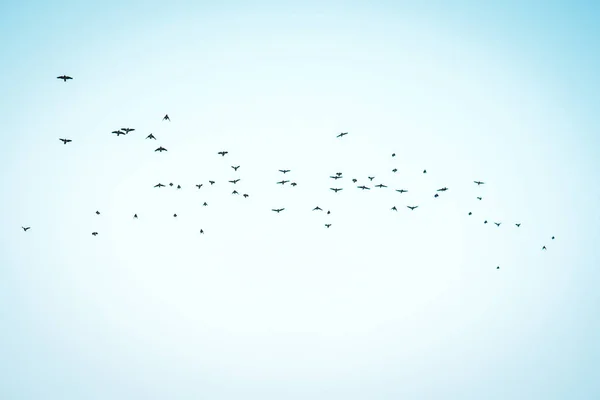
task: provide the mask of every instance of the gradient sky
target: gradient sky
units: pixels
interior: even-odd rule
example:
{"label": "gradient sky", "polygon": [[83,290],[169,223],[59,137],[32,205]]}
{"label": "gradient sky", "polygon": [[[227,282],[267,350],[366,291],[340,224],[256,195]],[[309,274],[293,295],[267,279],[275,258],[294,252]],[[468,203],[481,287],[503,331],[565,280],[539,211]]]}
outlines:
{"label": "gradient sky", "polygon": [[[23,2],[0,5],[0,107],[1,113],[0,282],[0,399],[591,399],[600,396],[599,227],[600,138],[596,116],[600,105],[599,6],[590,1],[518,2],[433,1],[425,2],[211,2]],[[367,183],[367,175],[390,188],[361,192],[349,179]],[[275,185],[285,167],[298,187]],[[137,131],[118,138],[109,132],[128,125]],[[152,188],[157,182],[182,184],[183,190]],[[233,178],[242,178],[235,188],[250,198],[231,196]],[[329,176],[339,171],[345,178],[333,185]],[[434,200],[434,191],[444,185],[451,189]],[[329,216],[310,211],[317,205],[332,212]],[[65,84],[55,77],[64,73],[75,78]],[[157,142],[143,139],[152,131]],[[58,137],[74,140],[65,147]],[[391,189],[409,188],[402,196]],[[345,187],[337,195],[328,188]],[[153,152],[161,144],[168,152]]]}

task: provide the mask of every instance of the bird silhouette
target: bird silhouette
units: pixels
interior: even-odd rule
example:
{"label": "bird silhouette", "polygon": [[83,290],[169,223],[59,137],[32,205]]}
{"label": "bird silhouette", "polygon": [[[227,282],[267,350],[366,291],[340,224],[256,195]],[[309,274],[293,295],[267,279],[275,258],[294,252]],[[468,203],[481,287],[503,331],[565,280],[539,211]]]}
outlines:
{"label": "bird silhouette", "polygon": [[342,176],[342,172],[336,172],[337,177],[338,176]]}
{"label": "bird silhouette", "polygon": [[31,228],[29,227],[22,227],[22,228],[24,231],[25,232]]}
{"label": "bird silhouette", "polygon": [[425,170],[423,170],[423,173],[426,174],[428,172]]}
{"label": "bird silhouette", "polygon": [[329,209],[327,212],[327,215],[331,214],[331,212]]}
{"label": "bird silhouette", "polygon": [[501,224],[501,223],[494,222],[495,225],[499,227]]}
{"label": "bird silhouette", "polygon": [[224,157],[227,153],[228,155],[228,151],[221,151],[216,154],[218,154],[223,156]]}
{"label": "bird silhouette", "polygon": [[354,183],[358,182],[356,181],[358,180],[353,178],[352,181]]}
{"label": "bird silhouette", "polygon": [[203,206],[207,206],[208,205],[205,201],[203,204]]}
{"label": "bird silhouette", "polygon": [[291,186],[295,186],[298,184],[295,182],[290,183]]}
{"label": "bird silhouette", "polygon": [[177,188],[177,189],[181,189],[181,187],[178,183]]}
{"label": "bird silhouette", "polygon": [[59,141],[60,139],[63,143],[63,144],[67,145],[66,144],[73,141],[71,139],[67,139],[59,138]]}
{"label": "bird silhouette", "polygon": [[136,219],[138,219],[138,215],[136,214],[134,214],[133,218]]}
{"label": "bird silhouette", "polygon": [[359,188],[363,190],[370,190],[370,188],[363,185],[361,186],[357,186],[357,188]]}
{"label": "bird silhouette", "polygon": [[117,131],[112,131],[112,133],[117,135],[117,137],[121,135],[126,135],[127,133],[120,130],[115,130]]}
{"label": "bird silhouette", "polygon": [[279,184],[283,185],[288,182],[290,181],[288,180],[283,180],[276,183]]}
{"label": "bird silhouette", "polygon": [[285,174],[286,173],[291,171],[289,170],[278,170],[281,172]]}
{"label": "bird silhouette", "polygon": [[397,155],[394,153],[392,153],[392,157],[395,157]]}
{"label": "bird silhouette", "polygon": [[496,269],[500,269],[500,267],[498,265]]}
{"label": "bird silhouette", "polygon": [[342,178],[341,176],[335,175],[333,176],[331,176],[329,177],[336,180]]}
{"label": "bird silhouette", "polygon": [[330,188],[330,190],[332,190],[337,193],[338,192],[344,189],[342,188]]}
{"label": "bird silhouette", "polygon": [[171,186],[175,185],[171,182],[170,184],[169,182],[169,186],[173,187]]}
{"label": "bird silhouette", "polygon": [[234,194],[240,194],[235,190],[231,193]]}
{"label": "bird silhouette", "polygon": [[439,194],[436,193],[434,196],[435,198],[439,197]]}
{"label": "bird silhouette", "polygon": [[127,133],[131,132],[135,130],[134,128],[121,128],[121,130]]}
{"label": "bird silhouette", "polygon": [[331,224],[325,224],[326,228],[330,228]]}
{"label": "bird silhouette", "polygon": [[544,246],[543,245],[542,250],[546,250],[546,246]]}
{"label": "bird silhouette", "polygon": [[487,224],[489,222],[486,220],[485,219],[484,224]]}
{"label": "bird silhouette", "polygon": [[160,152],[167,151],[167,149],[161,146],[155,150],[156,153],[156,151]]}
{"label": "bird silhouette", "polygon": [[394,205],[391,209],[391,210],[396,211],[397,211],[397,209]]}
{"label": "bird silhouette", "polygon": [[386,187],[384,188],[388,187],[387,186],[383,184],[377,184],[379,185],[375,185],[375,187],[382,188]]}
{"label": "bird silhouette", "polygon": [[235,184],[239,181],[241,180],[239,179],[234,179],[236,180],[231,180],[228,182]]}
{"label": "bird silhouette", "polygon": [[249,195],[247,194],[243,194],[244,199],[245,198],[249,197]]}
{"label": "bird silhouette", "polygon": [[159,183],[153,187],[157,188],[164,187],[166,186],[161,183]]}
{"label": "bird silhouette", "polygon": [[478,200],[482,200],[482,197],[477,197]]}
{"label": "bird silhouette", "polygon": [[203,229],[200,229],[200,234],[204,234],[204,233]]}
{"label": "bird silhouette", "polygon": [[521,223],[516,223],[515,225],[518,227],[520,227]]}
{"label": "bird silhouette", "polygon": [[339,138],[340,138],[348,134],[348,132],[343,132],[338,135],[336,136]]}
{"label": "bird silhouette", "polygon": [[57,79],[62,79],[65,83],[68,80],[72,80],[73,78],[69,76],[63,75],[62,76],[58,76]]}
{"label": "bird silhouette", "polygon": [[319,210],[317,211],[322,211],[322,209],[318,206],[317,206],[311,211]]}
{"label": "bird silhouette", "polygon": [[368,178],[371,182],[375,177],[368,177]]}
{"label": "bird silhouette", "polygon": [[202,184],[196,184],[195,186],[199,189],[204,185]]}
{"label": "bird silhouette", "polygon": [[553,235],[551,239],[554,240],[555,238]]}
{"label": "bird silhouette", "polygon": [[469,212],[468,215],[472,215],[472,212]]}
{"label": "bird silhouette", "polygon": [[448,190],[448,189],[447,187],[443,187],[443,188],[436,190],[439,192],[443,192]]}
{"label": "bird silhouette", "polygon": [[167,113],[163,118],[163,120],[167,120],[170,121],[170,118]]}
{"label": "bird silhouette", "polygon": [[93,237],[94,236],[97,236],[98,234],[98,232],[92,232]]}
{"label": "bird silhouette", "polygon": [[145,138],[148,139],[152,139],[156,140],[155,136],[151,133],[152,134],[150,134]]}
{"label": "bird silhouette", "polygon": [[237,165],[239,166],[232,166],[230,167],[234,169],[234,171],[238,171],[236,170],[241,166]]}
{"label": "bird silhouette", "polygon": [[173,217],[177,217],[177,216],[176,212],[173,216]]}
{"label": "bird silhouette", "polygon": [[396,173],[397,171],[397,169],[395,168],[391,170],[393,171],[391,172]]}
{"label": "bird silhouette", "polygon": [[209,182],[212,186],[215,182],[216,181],[209,181]]}
{"label": "bird silhouette", "polygon": [[402,189],[396,189],[396,191],[400,193],[404,193],[408,192],[408,190]]}
{"label": "bird silhouette", "polygon": [[479,187],[479,185],[484,184],[484,182],[478,181],[474,181],[474,183],[476,183]]}
{"label": "bird silhouette", "polygon": [[407,206],[410,210],[411,208],[411,211],[419,207],[417,206]]}
{"label": "bird silhouette", "polygon": [[279,213],[284,210],[285,210],[285,208],[281,208],[279,209],[272,209],[272,211]]}
{"label": "bird silhouette", "polygon": [[94,212],[98,215],[100,215],[100,212],[98,211]]}

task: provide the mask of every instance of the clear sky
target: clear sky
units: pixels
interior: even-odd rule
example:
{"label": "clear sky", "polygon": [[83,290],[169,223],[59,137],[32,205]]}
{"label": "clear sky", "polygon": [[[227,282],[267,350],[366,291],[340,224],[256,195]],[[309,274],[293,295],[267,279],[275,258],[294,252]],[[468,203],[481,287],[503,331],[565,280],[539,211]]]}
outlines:
{"label": "clear sky", "polygon": [[[599,5],[592,1],[296,2],[15,2],[0,5],[0,160],[0,399],[590,399],[600,397],[600,294],[600,211],[600,139],[597,116],[600,103]],[[280,186],[281,169],[291,169],[284,177],[299,184]],[[110,132],[125,126],[136,130],[118,138]],[[158,183],[181,185],[182,189],[152,187]],[[67,83],[55,78],[63,73],[75,78]],[[373,187],[369,192],[356,189],[358,183]],[[450,188],[434,199],[437,188]],[[343,172],[337,183],[328,176]],[[249,198],[230,194],[234,188]]]}

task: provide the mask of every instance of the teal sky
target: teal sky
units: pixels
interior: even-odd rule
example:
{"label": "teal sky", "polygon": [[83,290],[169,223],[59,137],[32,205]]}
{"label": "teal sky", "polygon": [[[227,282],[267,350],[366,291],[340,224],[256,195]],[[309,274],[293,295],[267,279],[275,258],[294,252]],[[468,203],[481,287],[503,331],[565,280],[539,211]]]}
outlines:
{"label": "teal sky", "polygon": [[[600,218],[600,140],[597,118],[600,101],[599,6],[593,2],[432,2],[139,2],[16,2],[0,5],[0,106],[2,122],[0,230],[0,398],[13,399],[399,399],[589,399],[598,397],[599,344]],[[350,179],[368,184],[367,175],[390,188],[362,193]],[[297,187],[275,185],[285,167]],[[116,137],[109,132],[127,126],[137,129],[128,136]],[[183,190],[152,188],[157,182],[182,184]],[[251,195],[247,200],[230,194],[234,188]],[[317,205],[332,212],[330,216],[310,211]],[[334,185],[329,177],[339,171],[345,177]],[[435,190],[445,185],[450,189],[434,200]],[[66,83],[55,78],[63,73],[75,78]],[[161,154],[152,151],[161,144],[169,150]],[[157,142],[143,139],[152,132]],[[241,178],[235,187],[226,180]],[[335,195],[329,187],[345,188]],[[401,196],[394,188],[410,189]],[[65,146],[57,138],[73,139]],[[280,215],[271,208],[286,207]]]}

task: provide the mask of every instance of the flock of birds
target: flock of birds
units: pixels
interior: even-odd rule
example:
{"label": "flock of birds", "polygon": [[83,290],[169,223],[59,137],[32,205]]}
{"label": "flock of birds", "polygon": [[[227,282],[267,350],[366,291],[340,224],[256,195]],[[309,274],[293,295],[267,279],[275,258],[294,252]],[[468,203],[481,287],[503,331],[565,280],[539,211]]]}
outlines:
{"label": "flock of birds", "polygon": [[[136,130],[128,127],[118,129],[111,132],[117,136],[127,135]],[[288,183],[292,186],[297,186],[297,183],[285,178],[275,183],[283,186]],[[344,177],[341,172],[337,172],[329,177],[336,182]],[[72,77],[65,75],[56,77],[66,82],[73,79]],[[364,184],[355,186],[361,190],[371,190],[371,187]],[[380,183],[372,186],[379,189],[389,188],[386,184]],[[153,151],[162,153],[168,150],[161,145]],[[336,193],[345,189],[341,187],[332,187],[329,189]],[[230,152],[222,150],[216,153],[222,157],[224,157]],[[412,211],[417,209],[420,205],[407,205],[406,207]],[[271,209],[274,212],[279,213],[284,212],[285,207]],[[73,140],[66,138],[58,138],[65,145]],[[394,190],[400,194],[407,193],[407,189],[402,188]],[[288,168],[279,170],[284,176],[291,171]],[[158,140],[151,132],[145,139]],[[159,182],[153,188],[162,188],[168,186]],[[442,187],[436,191],[442,193],[450,190],[446,187]],[[237,178],[228,181],[229,183],[236,184],[242,179]],[[347,132],[341,132],[336,137],[341,138],[349,134]],[[475,180],[474,183],[478,186],[486,184],[483,181]],[[324,211],[321,207],[316,206],[311,211]],[[165,114],[162,121],[170,121],[169,115]],[[324,226],[329,229],[333,224],[325,222]],[[236,172],[240,167],[240,165],[230,167]],[[391,211],[398,212],[397,206],[392,206]],[[23,231],[27,232],[32,227],[22,227]],[[369,182],[371,182],[376,178],[373,176],[368,176]],[[194,185],[199,189],[203,187],[202,183]],[[238,190],[233,190],[232,195],[239,195]],[[493,222],[497,227],[501,226],[502,222]],[[359,180],[353,177],[352,181],[355,185]],[[215,181],[209,180],[208,182],[211,186],[215,184]],[[521,223],[514,223],[517,229],[521,226]],[[182,189],[181,185],[177,184],[176,189],[178,190]],[[547,250],[546,245],[542,245],[541,250]],[[250,194],[244,193],[242,197],[247,198]],[[435,193],[433,197],[438,198],[440,193]],[[99,232],[93,231],[92,235],[97,236]],[[134,214],[133,218],[138,220],[138,215]],[[394,168],[391,172],[396,173],[398,169]],[[170,188],[174,186],[174,183],[169,183]],[[488,220],[484,220],[483,223],[488,225]],[[204,234],[204,230],[200,229],[200,234]],[[481,201],[482,197],[477,196],[476,198]],[[427,170],[423,170],[423,174],[427,174]],[[100,211],[96,211],[96,215],[100,215]],[[177,213],[172,216],[177,219]],[[205,201],[202,206],[208,205]],[[331,213],[328,209],[327,216]],[[467,212],[470,217],[472,212]],[[397,156],[393,152],[392,157]],[[550,238],[554,240],[555,236]],[[498,265],[496,268],[501,269]]]}

